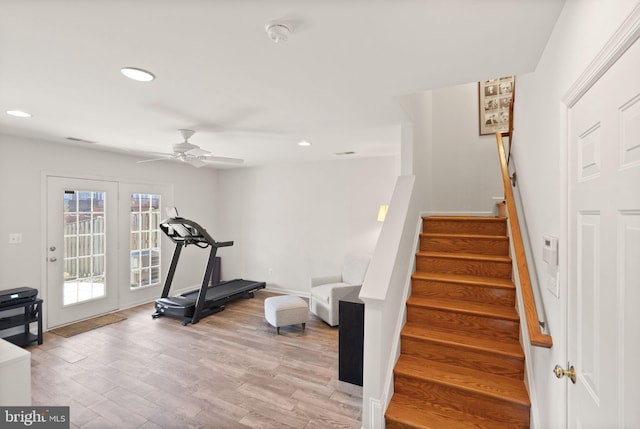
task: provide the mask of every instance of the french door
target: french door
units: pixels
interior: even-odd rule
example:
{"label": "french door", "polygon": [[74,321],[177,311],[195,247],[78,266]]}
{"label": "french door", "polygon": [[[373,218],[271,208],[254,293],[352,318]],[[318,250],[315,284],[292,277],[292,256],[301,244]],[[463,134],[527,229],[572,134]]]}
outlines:
{"label": "french door", "polygon": [[120,195],[118,213],[119,225],[118,238],[120,249],[118,257],[119,275],[119,283],[118,294],[120,308],[129,307],[147,302],[160,297],[167,269],[170,265],[171,249],[171,244],[162,238],[162,234],[160,230],[160,222],[163,218],[164,207],[171,206],[173,202],[172,195],[172,190],[171,186],[134,183],[119,183],[119,190]]}
{"label": "french door", "polygon": [[116,232],[118,227],[117,211],[118,199],[118,186],[116,182],[57,177],[49,176],[47,182],[47,309],[49,328],[66,324],[115,310],[118,306],[117,277],[118,273]]}

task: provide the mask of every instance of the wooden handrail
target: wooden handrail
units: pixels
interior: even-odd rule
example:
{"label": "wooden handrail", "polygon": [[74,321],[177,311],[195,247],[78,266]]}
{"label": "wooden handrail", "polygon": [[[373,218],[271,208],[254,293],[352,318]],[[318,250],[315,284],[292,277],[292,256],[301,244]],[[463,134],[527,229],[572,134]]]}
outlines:
{"label": "wooden handrail", "polygon": [[504,146],[502,137],[510,134],[497,132],[496,136],[502,174],[505,197],[508,214],[510,219],[509,224],[513,242],[523,301],[526,322],[531,344],[540,347],[551,348],[553,343],[550,335],[541,332],[539,321],[528,268],[526,258],[513,192],[511,186]]}
{"label": "wooden handrail", "polygon": [[508,130],[509,144],[509,148],[507,156],[507,167],[510,161],[511,155],[511,151],[513,144],[513,130],[514,114],[515,92],[516,89],[515,86],[516,83],[514,78],[511,96],[509,104],[509,115]]}

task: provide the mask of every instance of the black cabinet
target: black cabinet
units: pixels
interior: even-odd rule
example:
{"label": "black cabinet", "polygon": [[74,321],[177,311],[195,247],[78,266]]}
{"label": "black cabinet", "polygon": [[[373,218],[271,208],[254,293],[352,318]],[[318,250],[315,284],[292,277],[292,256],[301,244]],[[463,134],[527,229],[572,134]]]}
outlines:
{"label": "black cabinet", "polygon": [[[0,338],[20,346],[28,345],[34,342],[38,344],[42,344],[42,299],[37,298],[33,300],[1,307],[0,310]],[[3,331],[16,327],[23,327],[23,332],[13,335],[7,336],[3,336]],[[21,308],[23,309],[22,313],[5,316],[11,310]],[[37,323],[37,334],[31,334],[30,329],[31,323]]]}
{"label": "black cabinet", "polygon": [[356,293],[339,301],[339,380],[362,386],[363,384],[363,348],[364,326],[364,303],[358,298]]}

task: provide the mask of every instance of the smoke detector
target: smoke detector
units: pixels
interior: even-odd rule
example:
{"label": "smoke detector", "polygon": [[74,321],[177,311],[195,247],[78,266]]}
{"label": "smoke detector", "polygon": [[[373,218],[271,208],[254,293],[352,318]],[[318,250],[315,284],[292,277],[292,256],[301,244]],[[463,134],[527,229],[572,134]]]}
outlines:
{"label": "smoke detector", "polygon": [[265,29],[270,39],[276,43],[285,42],[289,39],[288,38],[293,31],[292,25],[288,23],[276,21],[272,21],[265,25]]}

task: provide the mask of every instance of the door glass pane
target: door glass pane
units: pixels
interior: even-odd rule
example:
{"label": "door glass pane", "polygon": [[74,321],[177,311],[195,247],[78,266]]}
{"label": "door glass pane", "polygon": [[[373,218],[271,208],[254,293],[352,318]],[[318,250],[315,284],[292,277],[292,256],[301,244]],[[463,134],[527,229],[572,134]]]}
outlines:
{"label": "door glass pane", "polygon": [[105,235],[106,231],[104,207],[105,193],[88,191],[66,190],[64,194],[64,274],[63,305],[67,306],[81,302],[103,297],[105,296]]}
{"label": "door glass pane", "polygon": [[130,252],[131,288],[135,289],[144,286],[152,286],[160,283],[160,231],[159,227],[160,217],[160,195],[148,194],[131,194],[130,225]]}

